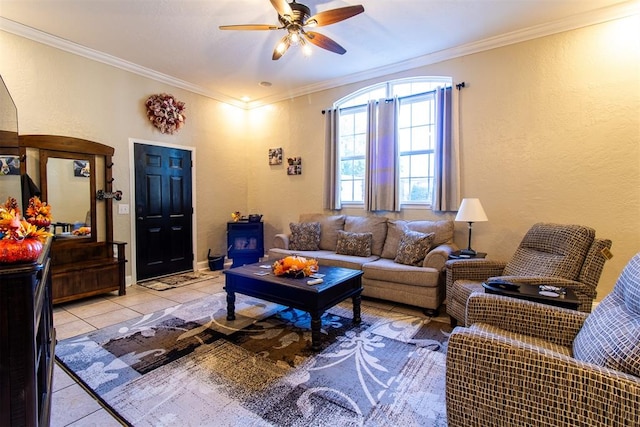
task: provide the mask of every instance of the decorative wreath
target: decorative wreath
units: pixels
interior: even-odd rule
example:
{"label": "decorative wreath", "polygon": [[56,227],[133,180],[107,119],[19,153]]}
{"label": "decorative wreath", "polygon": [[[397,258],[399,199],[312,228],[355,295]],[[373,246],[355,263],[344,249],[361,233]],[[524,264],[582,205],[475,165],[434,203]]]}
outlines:
{"label": "decorative wreath", "polygon": [[161,93],[163,94],[152,95],[148,98],[145,104],[147,108],[147,116],[154,126],[163,133],[173,134],[183,126],[186,118],[184,111],[186,108],[184,102],[177,101],[171,94]]}

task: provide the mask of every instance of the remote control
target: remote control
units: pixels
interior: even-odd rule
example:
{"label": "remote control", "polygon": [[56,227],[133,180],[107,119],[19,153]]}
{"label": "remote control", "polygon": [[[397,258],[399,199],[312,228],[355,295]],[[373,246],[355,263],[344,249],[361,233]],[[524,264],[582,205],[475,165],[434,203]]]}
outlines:
{"label": "remote control", "polygon": [[311,280],[308,280],[307,283],[309,285],[314,285],[318,284],[323,283],[323,279],[315,279]]}

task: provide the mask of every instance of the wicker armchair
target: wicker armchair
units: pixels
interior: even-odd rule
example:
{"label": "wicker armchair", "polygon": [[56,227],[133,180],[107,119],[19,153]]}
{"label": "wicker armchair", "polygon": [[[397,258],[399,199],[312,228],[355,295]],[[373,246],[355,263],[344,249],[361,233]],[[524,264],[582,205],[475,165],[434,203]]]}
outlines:
{"label": "wicker armchair", "polygon": [[475,293],[469,298],[467,317],[471,327],[456,327],[449,338],[446,366],[446,393],[448,426],[469,426],[636,426],[640,425],[640,252],[626,267],[613,290],[590,314],[497,295]]}
{"label": "wicker armchair", "polygon": [[483,291],[482,282],[494,277],[499,277],[513,282],[535,284],[546,284],[572,288],[581,302],[577,310],[590,313],[592,302],[596,296],[596,288],[606,259],[602,251],[611,247],[611,240],[595,238],[595,230],[585,226],[537,223],[527,232],[511,260],[507,262],[478,259],[448,261],[446,267],[446,309],[453,327],[459,322],[465,325],[465,311],[468,299],[472,292]]}

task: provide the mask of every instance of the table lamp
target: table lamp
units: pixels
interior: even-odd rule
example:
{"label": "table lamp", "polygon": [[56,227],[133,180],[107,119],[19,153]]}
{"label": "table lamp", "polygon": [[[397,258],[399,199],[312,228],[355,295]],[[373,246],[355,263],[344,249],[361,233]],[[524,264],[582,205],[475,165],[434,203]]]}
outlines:
{"label": "table lamp", "polygon": [[475,256],[477,252],[471,248],[472,224],[475,222],[482,222],[489,221],[478,198],[464,198],[459,208],[455,221],[460,222],[467,222],[469,231],[468,240],[468,248],[460,251],[460,255]]}

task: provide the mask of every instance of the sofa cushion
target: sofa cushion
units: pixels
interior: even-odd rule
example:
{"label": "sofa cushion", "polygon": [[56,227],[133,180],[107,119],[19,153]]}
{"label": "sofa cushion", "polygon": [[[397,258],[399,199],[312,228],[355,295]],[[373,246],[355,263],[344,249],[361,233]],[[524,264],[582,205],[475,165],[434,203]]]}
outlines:
{"label": "sofa cushion", "polygon": [[406,285],[424,287],[439,287],[440,272],[437,269],[413,266],[409,265],[396,263],[390,259],[381,258],[375,261],[366,263],[361,267],[364,273],[363,278],[384,282],[404,284]]}
{"label": "sofa cushion", "polygon": [[389,220],[387,226],[387,234],[381,255],[383,258],[392,259],[396,257],[398,251],[398,247],[401,239],[404,234],[406,227],[407,221],[397,220]]}
{"label": "sofa cushion", "polygon": [[420,266],[426,255],[431,248],[431,244],[435,235],[434,233],[427,234],[409,230],[405,230],[398,246],[398,250],[394,262],[403,264]]}
{"label": "sofa cushion", "polygon": [[346,216],[344,231],[350,232],[363,233],[369,232],[372,233],[372,239],[371,254],[380,256],[381,255],[384,243],[387,233],[387,219],[384,217],[368,216],[370,217]]}
{"label": "sofa cushion", "polygon": [[342,231],[338,231],[338,236],[337,240],[336,253],[343,255],[348,255],[368,257],[372,255],[371,249],[373,236],[371,232],[359,233]]}
{"label": "sofa cushion", "polygon": [[301,214],[299,218],[299,222],[319,222],[321,230],[319,248],[322,250],[330,250],[335,251],[337,242],[337,232],[344,229],[345,219],[345,215],[328,215],[318,213],[314,214]]}
{"label": "sofa cushion", "polygon": [[322,256],[321,258],[317,258],[320,265],[325,266],[330,266],[346,268],[358,270],[362,270],[363,265],[379,259],[379,257],[375,255],[372,255],[368,257],[355,256],[347,255],[343,255],[333,252]]}
{"label": "sofa cushion", "polygon": [[425,234],[434,233],[434,238],[431,246],[435,247],[443,244],[452,242],[454,233],[454,222],[449,220],[426,221],[389,220],[387,235],[381,255],[383,258],[394,259],[397,253],[399,243],[405,230],[417,231]]}
{"label": "sofa cushion", "polygon": [[634,265],[634,260],[625,267],[612,292],[601,301],[587,318],[573,343],[574,358],[640,377],[640,257],[636,256]]}
{"label": "sofa cushion", "polygon": [[293,250],[305,250],[314,251],[319,249],[320,235],[320,222],[308,222],[306,223],[290,223],[291,236],[289,248]]}

